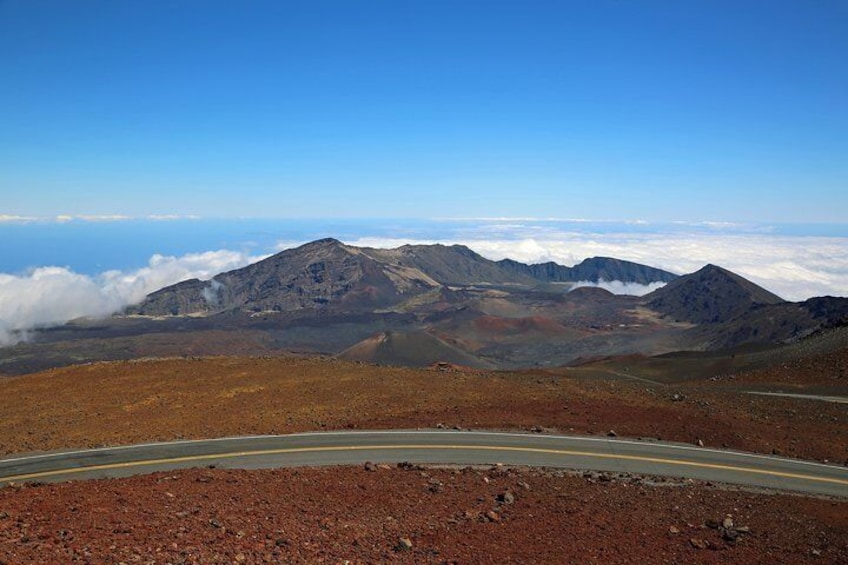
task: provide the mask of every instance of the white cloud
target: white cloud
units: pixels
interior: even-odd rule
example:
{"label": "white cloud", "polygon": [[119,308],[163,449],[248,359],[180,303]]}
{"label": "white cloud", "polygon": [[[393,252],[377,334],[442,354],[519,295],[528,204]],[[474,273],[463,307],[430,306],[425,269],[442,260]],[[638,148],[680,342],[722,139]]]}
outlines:
{"label": "white cloud", "polygon": [[0,223],[27,223],[37,221],[37,217],[16,215],[4,214],[0,214]]}
{"label": "white cloud", "polygon": [[0,223],[5,222],[17,222],[21,223],[38,222],[52,222],[61,224],[78,221],[79,222],[118,222],[136,220],[166,221],[183,220],[198,220],[201,216],[193,215],[169,214],[151,214],[144,216],[137,216],[122,214],[60,214],[50,217],[8,215],[0,214]]}
{"label": "white cloud", "polygon": [[130,272],[108,271],[93,277],[76,273],[64,267],[40,267],[24,275],[0,274],[0,344],[10,344],[25,338],[28,332],[37,328],[61,324],[78,317],[103,317],[119,311],[126,306],[138,302],[151,292],[186,279],[194,278],[207,279],[221,272],[245,266],[262,258],[234,251],[220,250],[177,257],[154,255],[146,267]]}
{"label": "white cloud", "polygon": [[132,220],[133,216],[118,214],[95,215],[89,214],[82,214],[80,215],[60,215],[56,217],[56,220],[60,222],[65,222],[74,220],[78,220],[92,222],[111,222]]}
{"label": "white cloud", "polygon": [[589,281],[581,281],[574,284],[573,289],[584,287],[595,287],[604,289],[614,294],[638,296],[642,296],[654,291],[664,286],[666,283],[659,282],[647,284],[630,283],[619,281],[611,281],[599,280],[597,283]]}

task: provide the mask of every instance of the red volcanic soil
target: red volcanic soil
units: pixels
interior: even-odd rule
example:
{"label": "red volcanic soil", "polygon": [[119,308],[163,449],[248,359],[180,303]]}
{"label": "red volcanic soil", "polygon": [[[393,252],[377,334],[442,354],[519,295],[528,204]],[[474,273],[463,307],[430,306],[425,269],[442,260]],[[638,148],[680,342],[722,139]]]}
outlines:
{"label": "red volcanic soil", "polygon": [[[31,563],[147,564],[316,563],[770,563],[848,563],[848,501],[731,490],[696,482],[507,469],[430,469],[371,466],[372,472],[360,467],[250,471],[201,469],[122,479],[0,488],[0,565]],[[723,388],[725,380],[655,386],[645,382],[579,380],[541,372],[516,373],[392,368],[323,359],[222,357],[103,363],[64,368],[0,381],[0,453],[135,443],[155,440],[283,433],[317,429],[447,427],[537,430],[649,437],[789,455],[842,462],[848,459],[848,412],[843,405],[754,396]],[[825,369],[838,378],[841,357],[814,355],[792,367],[803,375]]]}
{"label": "red volcanic soil", "polygon": [[848,563],[848,502],[794,496],[724,490],[698,483],[653,483],[641,478],[591,474],[583,476],[507,468],[469,469],[403,468],[375,465],[368,467],[242,471],[199,469],[129,478],[0,489],[0,563],[175,564],[340,563],[453,563],[457,564],[552,563],[840,563]]}
{"label": "red volcanic soil", "polygon": [[644,437],[729,448],[848,463],[848,410],[841,404],[749,395],[732,388],[723,388],[725,381],[674,385],[656,385],[636,380],[605,381],[579,380],[543,372],[515,373],[397,368],[321,359],[223,357],[102,363],[63,368],[26,376],[0,379],[0,454],[56,449],[115,445],[160,440],[285,433],[326,429],[372,429],[456,426],[464,428],[521,430],[546,429],[575,434],[606,434],[613,429],[620,437]]}

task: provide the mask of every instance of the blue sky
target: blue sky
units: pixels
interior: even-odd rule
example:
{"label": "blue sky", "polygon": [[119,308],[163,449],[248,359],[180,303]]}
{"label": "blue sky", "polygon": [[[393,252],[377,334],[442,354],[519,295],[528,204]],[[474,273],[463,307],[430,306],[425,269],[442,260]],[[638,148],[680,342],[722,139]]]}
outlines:
{"label": "blue sky", "polygon": [[206,217],[551,217],[663,221],[845,222],[848,216],[848,3],[842,1],[587,1],[523,2],[361,1],[80,1],[0,0],[0,216],[191,214]]}

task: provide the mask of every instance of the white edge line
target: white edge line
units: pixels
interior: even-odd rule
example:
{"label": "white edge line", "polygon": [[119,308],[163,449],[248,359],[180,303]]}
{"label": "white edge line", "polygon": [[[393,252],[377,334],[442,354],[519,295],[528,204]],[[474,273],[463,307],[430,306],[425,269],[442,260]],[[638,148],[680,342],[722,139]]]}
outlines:
{"label": "white edge line", "polygon": [[265,439],[318,436],[335,436],[417,434],[422,435],[430,434],[526,437],[553,440],[563,440],[644,446],[655,445],[665,449],[674,449],[698,453],[707,452],[740,457],[783,462],[787,463],[822,467],[834,470],[842,470],[841,466],[745,452],[678,445],[657,441],[641,441],[579,436],[551,435],[509,432],[448,430],[428,430],[414,429],[412,430],[355,430],[351,431],[303,432],[283,434],[237,436],[192,440],[181,440],[156,442],[68,451],[4,459],[0,459],[0,464],[85,454],[126,450],[140,448],[229,441],[238,440]]}

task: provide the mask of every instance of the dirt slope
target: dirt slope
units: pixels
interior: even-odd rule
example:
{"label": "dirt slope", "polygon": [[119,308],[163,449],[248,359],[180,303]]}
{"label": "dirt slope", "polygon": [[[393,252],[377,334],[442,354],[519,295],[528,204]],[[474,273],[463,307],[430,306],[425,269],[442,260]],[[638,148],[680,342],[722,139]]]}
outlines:
{"label": "dirt slope", "polygon": [[441,372],[433,370],[381,367],[327,359],[243,358],[215,357],[90,364],[0,380],[0,453],[8,453],[186,438],[203,438],[250,434],[272,434],[324,429],[433,427],[440,423],[450,427],[528,430],[535,427],[570,433],[605,434],[613,429],[620,436],[657,438],[692,443],[699,439],[708,445],[842,462],[848,460],[848,411],[844,405],[752,396],[721,388],[722,382],[701,386],[656,385],[636,380],[607,381],[579,380],[545,373]]}

